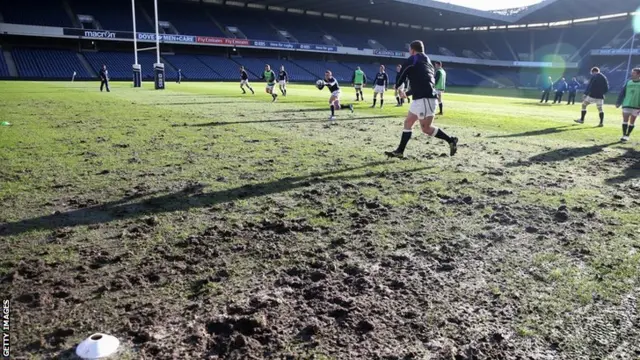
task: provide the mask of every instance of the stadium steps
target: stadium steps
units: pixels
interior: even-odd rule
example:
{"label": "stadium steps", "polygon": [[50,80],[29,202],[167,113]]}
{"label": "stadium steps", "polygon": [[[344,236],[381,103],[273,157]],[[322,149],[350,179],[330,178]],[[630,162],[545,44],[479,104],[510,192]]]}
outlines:
{"label": "stadium steps", "polygon": [[75,28],[82,28],[80,22],[69,4],[67,0],[62,0],[62,4],[65,11],[71,20],[71,22]]}
{"label": "stadium steps", "polygon": [[[145,7],[140,5],[136,5],[136,12],[140,12],[140,13],[145,20],[151,25],[155,33],[155,16],[153,17],[152,18],[146,10]],[[163,21],[160,19],[159,17],[159,21]]]}
{"label": "stadium steps", "polygon": [[98,77],[96,72],[95,71],[91,66],[82,53],[78,53],[76,54],[80,62],[91,77],[95,77],[96,78]]}
{"label": "stadium steps", "polygon": [[563,45],[563,40],[566,33],[564,30],[563,30],[558,38],[554,51],[554,57],[558,58],[557,57],[560,51],[561,47],[562,43]]}
{"label": "stadium steps", "polygon": [[219,22],[217,20],[214,16],[212,16],[209,10],[205,10],[205,14],[215,25],[218,28],[222,34],[227,34],[226,28]]}
{"label": "stadium steps", "polygon": [[491,83],[501,87],[507,87],[505,84],[501,83],[490,77],[482,73],[475,70],[469,69],[465,69],[469,72],[488,81],[492,82]]}
{"label": "stadium steps", "polygon": [[513,60],[518,60],[518,57],[512,46],[510,44],[506,37],[505,38],[504,34],[501,34],[501,36],[503,40],[513,57]]}
{"label": "stadium steps", "polygon": [[4,50],[3,53],[6,65],[7,65],[8,71],[10,76],[13,77],[18,77],[18,73],[16,65],[12,55],[9,50]]}
{"label": "stadium steps", "polygon": [[161,56],[160,60],[165,66],[165,72],[166,74],[169,70],[170,71],[177,74],[177,68],[172,64],[163,56]]}
{"label": "stadium steps", "polygon": [[601,30],[601,28],[597,28],[592,34],[587,41],[584,42],[568,60],[569,61],[573,61],[582,54],[585,49],[593,40],[599,33]]}

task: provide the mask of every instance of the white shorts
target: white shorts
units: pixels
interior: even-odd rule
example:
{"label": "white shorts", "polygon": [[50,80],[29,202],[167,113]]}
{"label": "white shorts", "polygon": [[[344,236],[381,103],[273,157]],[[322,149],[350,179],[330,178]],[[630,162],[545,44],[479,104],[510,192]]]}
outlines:
{"label": "white shorts", "polygon": [[405,86],[406,85],[402,84],[396,89],[396,94],[398,94],[400,92],[404,92],[405,90]]}
{"label": "white shorts", "polygon": [[357,90],[363,89],[362,88],[363,85],[361,84],[354,84],[354,88]]}
{"label": "white shorts", "polygon": [[243,85],[247,85],[249,84],[249,80],[241,80],[240,84]]}
{"label": "white shorts", "polygon": [[445,90],[437,90],[436,88],[436,94],[440,96],[443,94],[444,94]]}
{"label": "white shorts", "polygon": [[623,108],[623,112],[624,114],[628,114],[634,117],[639,117],[640,115],[640,109],[627,108]]}
{"label": "white shorts", "polygon": [[589,96],[586,96],[584,100],[584,102],[588,103],[589,104],[595,104],[598,106],[602,106],[604,102],[604,100],[602,99],[596,99]]}
{"label": "white shorts", "polygon": [[265,87],[266,90],[273,90],[274,86],[276,85],[274,84],[267,84]]}
{"label": "white shorts", "polygon": [[341,91],[339,90],[337,90],[331,93],[332,98],[333,97],[339,100],[341,95]]}
{"label": "white shorts", "polygon": [[282,86],[286,85],[286,81],[284,80],[280,80],[279,83],[279,85],[283,85]]}
{"label": "white shorts", "polygon": [[384,86],[382,86],[376,85],[374,88],[374,93],[376,93],[383,94],[385,91],[386,90]]}
{"label": "white shorts", "polygon": [[424,98],[422,99],[417,99],[411,102],[410,109],[409,107],[409,112],[417,116],[419,120],[429,117],[434,116],[436,107],[437,99],[430,99]]}

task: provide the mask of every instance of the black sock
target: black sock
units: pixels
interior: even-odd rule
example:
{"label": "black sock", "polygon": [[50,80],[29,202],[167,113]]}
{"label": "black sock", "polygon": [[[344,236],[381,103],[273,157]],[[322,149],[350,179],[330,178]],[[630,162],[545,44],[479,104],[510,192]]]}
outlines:
{"label": "black sock", "polygon": [[628,123],[623,122],[622,124],[623,136],[626,136],[627,134],[628,128],[628,126],[629,128]]}
{"label": "black sock", "polygon": [[330,106],[331,112],[331,116],[334,116],[335,112],[335,106],[333,105]]}
{"label": "black sock", "polygon": [[378,99],[374,98],[373,103],[373,107],[377,106],[376,105],[377,100]]}
{"label": "black sock", "polygon": [[411,100],[408,96],[407,98],[407,101],[410,105],[411,101]]}
{"label": "black sock", "polygon": [[404,153],[407,144],[411,138],[412,134],[412,130],[404,130],[401,137],[401,141],[396,151],[396,152],[401,154]]}
{"label": "black sock", "polygon": [[603,123],[604,119],[604,112],[601,112],[599,113],[600,123]]}
{"label": "black sock", "polygon": [[360,99],[360,97],[359,92],[356,92],[357,100],[358,102]]}
{"label": "black sock", "polygon": [[398,106],[399,105],[401,104],[400,98],[398,95],[396,98]]}
{"label": "black sock", "polygon": [[443,104],[441,101],[439,104],[439,109],[440,113],[443,113]]}
{"label": "black sock", "polygon": [[384,102],[384,101],[382,98],[380,101],[380,106],[382,109]]}
{"label": "black sock", "polygon": [[582,110],[581,113],[581,121],[584,122],[585,117],[587,113],[587,111],[586,110]]}
{"label": "black sock", "polygon": [[436,128],[436,132],[433,136],[437,138],[446,141],[447,143],[451,143],[452,140],[443,130]]}
{"label": "black sock", "polygon": [[634,124],[630,124],[628,127],[627,134],[625,135],[630,136],[631,134],[631,133],[633,130],[635,126]]}

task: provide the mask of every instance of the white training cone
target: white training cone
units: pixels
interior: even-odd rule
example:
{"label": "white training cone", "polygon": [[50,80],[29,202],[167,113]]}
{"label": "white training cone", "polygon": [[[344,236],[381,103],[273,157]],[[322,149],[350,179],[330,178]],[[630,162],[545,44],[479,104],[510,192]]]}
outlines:
{"label": "white training cone", "polygon": [[83,359],[101,359],[109,356],[115,353],[119,346],[119,341],[116,337],[105,334],[97,333],[92,335],[80,343],[76,350],[76,355]]}

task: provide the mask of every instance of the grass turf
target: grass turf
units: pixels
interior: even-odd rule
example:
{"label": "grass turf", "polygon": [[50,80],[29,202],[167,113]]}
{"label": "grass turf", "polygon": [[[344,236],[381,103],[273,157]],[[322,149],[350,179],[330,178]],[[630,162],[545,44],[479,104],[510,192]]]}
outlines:
{"label": "grass turf", "polygon": [[[12,352],[37,358],[67,357],[73,345],[96,330],[109,333],[123,340],[124,357],[139,358],[265,358],[281,356],[332,358],[451,358],[457,356],[503,358],[531,355],[568,359],[640,356],[637,303],[640,274],[637,207],[640,203],[640,158],[635,140],[620,145],[620,111],[606,106],[606,126],[598,129],[596,107],[590,107],[585,126],[572,123],[580,111],[579,105],[539,105],[536,100],[482,95],[483,89],[445,94],[445,115],[435,123],[461,140],[458,156],[449,159],[445,143],[415,134],[403,160],[387,160],[381,153],[396,147],[407,108],[396,108],[392,92],[387,93],[385,109],[369,109],[372,93],[365,90],[367,103],[357,103],[355,115],[339,110],[337,126],[328,126],[328,91],[292,84],[288,96],[272,104],[261,83],[254,83],[257,95],[241,95],[237,84],[211,83],[168,84],[168,90],[132,89],[129,84],[113,83],[111,93],[99,93],[95,83],[0,82],[2,119],[13,125],[0,128],[0,179],[1,292],[12,300]],[[343,88],[343,102],[351,102],[355,94]]]}

